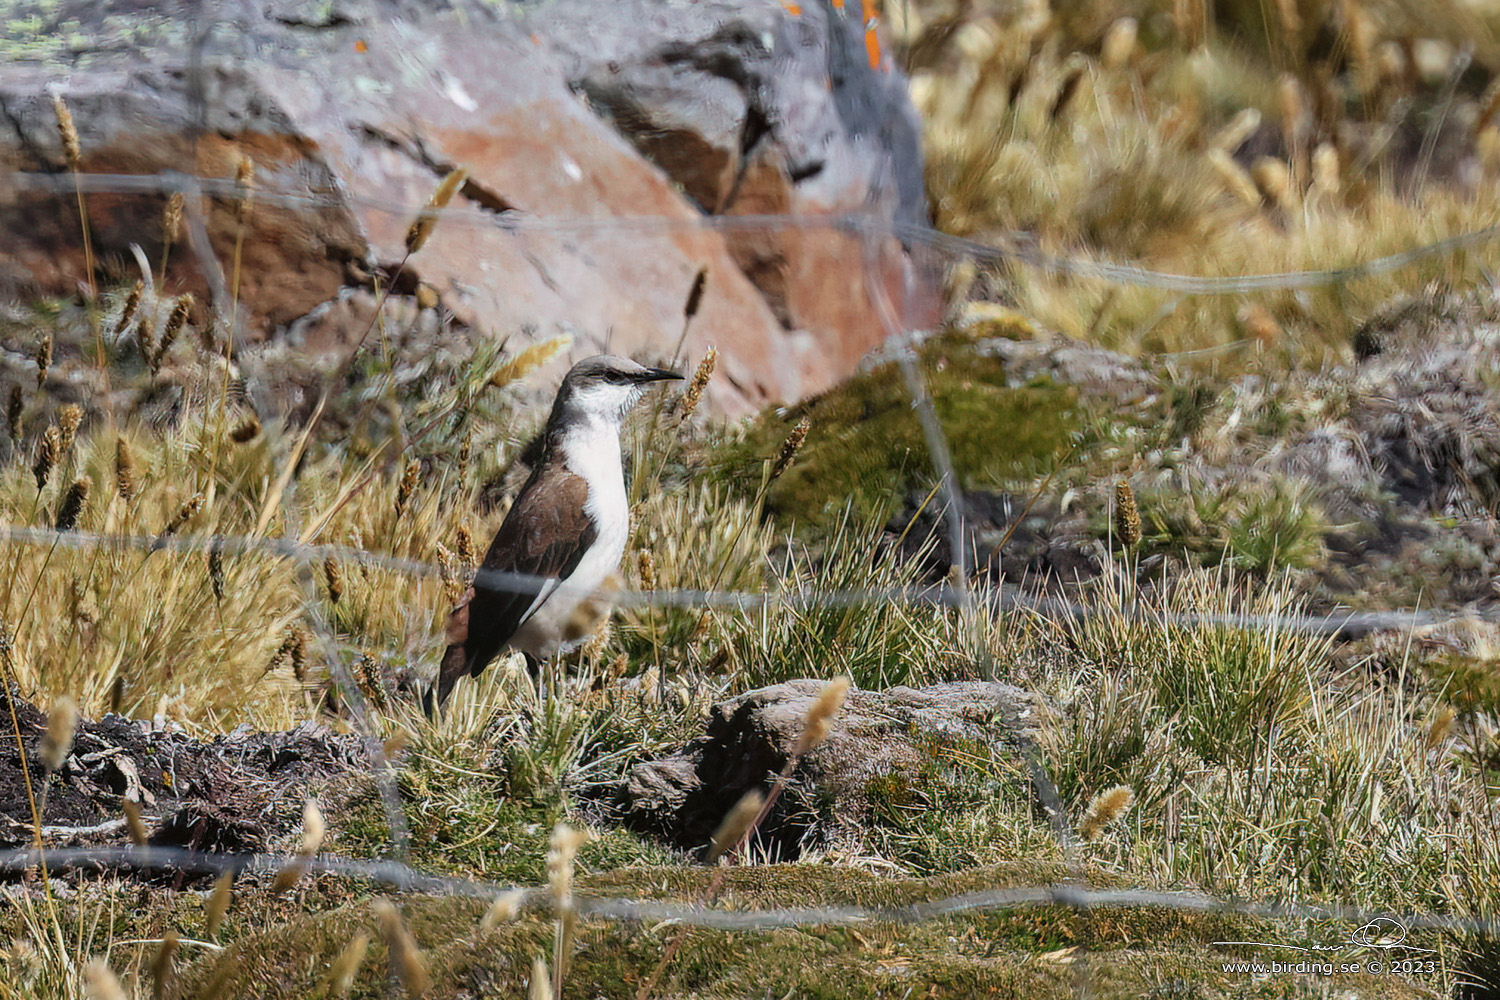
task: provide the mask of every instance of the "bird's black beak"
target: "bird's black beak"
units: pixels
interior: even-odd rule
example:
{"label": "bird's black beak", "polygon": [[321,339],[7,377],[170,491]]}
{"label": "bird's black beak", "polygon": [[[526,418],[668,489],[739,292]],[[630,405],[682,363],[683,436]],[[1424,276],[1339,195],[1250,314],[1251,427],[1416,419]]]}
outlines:
{"label": "bird's black beak", "polygon": [[657,368],[646,368],[644,372],[638,375],[636,379],[642,383],[671,380],[684,380],[684,375],[670,370]]}

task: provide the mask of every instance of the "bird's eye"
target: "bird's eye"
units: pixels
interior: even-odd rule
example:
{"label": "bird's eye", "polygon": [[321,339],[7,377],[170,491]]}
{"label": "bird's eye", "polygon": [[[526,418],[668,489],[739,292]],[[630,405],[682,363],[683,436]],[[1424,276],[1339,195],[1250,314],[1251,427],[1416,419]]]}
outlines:
{"label": "bird's eye", "polygon": [[604,380],[613,385],[628,385],[630,381],[628,377],[618,372],[609,372],[604,375]]}

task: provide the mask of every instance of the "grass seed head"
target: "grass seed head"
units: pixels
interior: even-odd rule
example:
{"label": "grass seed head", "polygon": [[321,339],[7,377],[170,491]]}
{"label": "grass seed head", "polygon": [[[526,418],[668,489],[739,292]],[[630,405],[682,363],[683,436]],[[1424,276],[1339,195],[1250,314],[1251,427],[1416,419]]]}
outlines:
{"label": "grass seed head", "polygon": [[45,382],[51,364],[53,353],[53,342],[52,333],[48,331],[39,339],[35,353],[35,360],[37,367],[37,384],[40,388]]}
{"label": "grass seed head", "polygon": [[384,711],[388,706],[385,688],[379,662],[369,652],[362,652],[356,665],[355,674],[355,681],[361,692],[377,711]]}
{"label": "grass seed head", "polygon": [[1136,498],[1128,481],[1122,480],[1117,483],[1115,491],[1115,527],[1117,536],[1126,547],[1133,547],[1140,542],[1142,535],[1141,523]]}
{"label": "grass seed head", "polygon": [[74,529],[85,506],[93,484],[89,476],[81,476],[73,481],[60,503],[54,529],[58,531],[69,531]]}
{"label": "grass seed head", "polygon": [[60,95],[55,93],[52,96],[53,107],[64,152],[70,171],[78,172],[81,161],[81,147],[75,124],[71,112]]}
{"label": "grass seed head", "polygon": [[551,360],[567,348],[572,341],[567,337],[558,337],[530,345],[502,364],[490,378],[488,384],[493,387],[501,388],[521,380],[534,371]]}
{"label": "grass seed head", "polygon": [[1312,177],[1314,189],[1331,197],[1339,194],[1342,186],[1341,175],[1342,175],[1341,158],[1338,150],[1333,144],[1324,142],[1318,145],[1312,156]]}
{"label": "grass seed head", "polygon": [[845,701],[851,682],[849,677],[839,677],[827,683],[808,709],[803,729],[793,748],[793,757],[799,757],[817,748],[828,738],[832,721]]}
{"label": "grass seed head", "polygon": [[370,942],[370,936],[362,931],[355,934],[341,951],[330,968],[329,996],[343,998],[351,989],[355,978],[365,959]]}
{"label": "grass seed head", "polygon": [[163,537],[174,535],[194,517],[199,513],[205,501],[205,495],[200,492],[190,497],[178,510],[162,532]]}
{"label": "grass seed head", "polygon": [[646,591],[654,591],[657,586],[656,568],[653,553],[648,549],[640,549],[638,553],[638,569],[642,589]]}
{"label": "grass seed head", "polygon": [[162,222],[162,239],[165,244],[175,243],[179,238],[184,202],[183,194],[179,191],[171,194],[164,208]]}
{"label": "grass seed head", "polygon": [[735,849],[752,831],[752,826],[764,806],[765,796],[759,789],[753,789],[743,795],[721,822],[713,834],[705,860],[711,865],[725,854]]}
{"label": "grass seed head", "polygon": [[465,481],[468,474],[472,451],[472,431],[467,429],[460,443],[456,458],[456,462],[459,481]]}
{"label": "grass seed head", "polygon": [[61,768],[71,749],[75,730],[79,720],[79,709],[75,700],[68,696],[63,695],[54,699],[48,717],[47,727],[42,737],[39,756],[46,771],[49,775]]}
{"label": "grass seed head", "polygon": [[700,309],[706,286],[708,271],[706,267],[702,267],[697,272],[684,306],[684,322],[690,322],[696,315]]}
{"label": "grass seed head", "polygon": [[127,994],[106,961],[102,959],[92,959],[84,968],[84,979],[89,1000],[127,1000]]}
{"label": "grass seed head", "polygon": [[207,556],[207,562],[212,591],[216,600],[222,602],[225,595],[225,573],[223,559],[222,544],[216,539],[209,549]]}
{"label": "grass seed head", "polygon": [[554,900],[561,911],[571,907],[571,892],[575,859],[579,848],[589,839],[585,831],[578,830],[564,823],[557,823],[552,833],[546,860],[549,884]]}
{"label": "grass seed head", "polygon": [[343,580],[341,567],[335,559],[331,557],[324,560],[323,569],[330,603],[337,604],[343,595]]}
{"label": "grass seed head", "polygon": [[310,798],[305,801],[302,834],[299,844],[291,861],[282,868],[272,886],[272,893],[280,893],[292,887],[303,875],[312,859],[321,847],[326,833],[326,825],[321,811],[314,800]]}
{"label": "grass seed head", "polygon": [[77,434],[83,419],[83,408],[77,404],[68,404],[61,407],[58,412],[58,425],[60,432],[60,454],[66,454],[72,450],[77,438]]}
{"label": "grass seed head", "polygon": [[322,813],[315,800],[309,798],[304,802],[303,831],[298,850],[299,854],[308,857],[316,854],[321,847],[326,833],[326,824]]}
{"label": "grass seed head", "polygon": [[307,634],[300,629],[293,629],[289,638],[291,640],[288,653],[294,677],[299,682],[305,681],[307,671],[306,666]]}
{"label": "grass seed head", "polygon": [[527,996],[529,1000],[553,1000],[553,994],[548,966],[544,958],[538,956],[533,958],[532,966]]}
{"label": "grass seed head", "polygon": [[1116,785],[1098,794],[1092,799],[1078,828],[1080,836],[1089,841],[1097,840],[1104,830],[1123,815],[1131,807],[1135,796],[1129,787],[1122,785]]}
{"label": "grass seed head", "polygon": [[122,311],[114,329],[114,338],[120,338],[136,314],[144,291],[144,282],[138,279],[128,294],[122,307]]}
{"label": "grass seed head", "polygon": [[404,513],[419,480],[421,469],[421,461],[414,458],[408,462],[398,483],[395,501],[395,511],[398,517]]}
{"label": "grass seed head", "polygon": [[461,524],[458,528],[456,534],[456,549],[455,554],[459,565],[468,571],[472,571],[476,564],[476,554],[472,537],[470,530],[466,524]]}
{"label": "grass seed head", "polygon": [[1225,150],[1217,148],[1210,148],[1205,155],[1210,166],[1228,192],[1235,196],[1247,206],[1260,207],[1262,200],[1262,195],[1251,175]]}
{"label": "grass seed head", "polygon": [[22,435],[22,420],[24,409],[24,394],[19,384],[13,384],[10,389],[7,406],[7,422],[10,438],[13,443],[18,443]]}
{"label": "grass seed head", "polygon": [[481,921],[481,930],[488,931],[504,923],[509,923],[517,919],[525,897],[524,890],[510,890],[499,895],[487,910]]}
{"label": "grass seed head", "polygon": [[166,995],[171,984],[175,956],[180,944],[180,939],[176,930],[168,930],[164,935],[153,959],[150,972],[153,984],[152,993],[153,1000],[161,1000]]}
{"label": "grass seed head", "polygon": [[117,491],[122,500],[129,504],[136,496],[138,488],[136,479],[134,459],[131,447],[127,438],[122,436],[117,439],[115,470]]}
{"label": "grass seed head", "polygon": [[702,395],[716,367],[717,349],[709,346],[682,396],[681,417],[684,421],[691,416],[701,401]]}
{"label": "grass seed head", "polygon": [[1444,705],[1434,713],[1428,726],[1424,739],[1424,751],[1430,752],[1444,743],[1452,731],[1456,716],[1455,710],[1450,706]]}
{"label": "grass seed head", "polygon": [[1246,142],[1258,129],[1262,120],[1262,113],[1257,108],[1245,108],[1236,114],[1225,127],[1213,136],[1210,147],[1231,154]]}
{"label": "grass seed head", "polygon": [[1251,177],[1258,190],[1266,202],[1283,207],[1288,205],[1291,194],[1291,177],[1289,168],[1284,161],[1271,157],[1260,157],[1252,164]]}
{"label": "grass seed head", "polygon": [[38,491],[44,489],[62,452],[61,443],[61,431],[54,425],[47,428],[39,445],[37,458],[33,467],[33,471]]}
{"label": "grass seed head", "polygon": [[1049,117],[1054,123],[1060,121],[1066,113],[1073,99],[1079,90],[1087,72],[1087,64],[1080,60],[1073,63],[1066,71],[1049,113]]}
{"label": "grass seed head", "polygon": [[1206,41],[1208,20],[1208,0],[1173,0],[1172,9],[1172,20],[1178,36],[1184,48],[1191,50],[1200,47]]}
{"label": "grass seed head", "polygon": [[407,254],[416,254],[430,237],[436,226],[440,212],[446,208],[466,180],[467,172],[463,167],[452,169],[442,180],[425,206],[409,229],[405,241]]}
{"label": "grass seed head", "polygon": [[444,589],[445,599],[450,607],[456,607],[466,588],[465,572],[460,571],[457,558],[448,548],[440,543],[435,544],[437,556],[439,579]]}
{"label": "grass seed head", "polygon": [[387,899],[379,898],[373,902],[372,907],[378,918],[387,942],[389,961],[392,970],[402,982],[409,996],[414,998],[419,997],[428,989],[429,977],[415,941],[405,924],[397,907]]}
{"label": "grass seed head", "polygon": [[1135,55],[1139,33],[1137,19],[1130,17],[1122,17],[1113,22],[1103,40],[1101,52],[1101,65],[1107,69],[1118,69],[1128,64]]}
{"label": "grass seed head", "polygon": [[253,200],[254,182],[254,162],[242,153],[237,164],[235,184],[236,188],[236,200],[234,210],[236,223],[243,226],[248,218]]}
{"label": "grass seed head", "polygon": [[126,797],[122,802],[122,810],[126,820],[128,836],[132,843],[137,846],[143,846],[147,843],[148,834],[138,803]]}
{"label": "grass seed head", "polygon": [[773,464],[769,479],[772,483],[779,478],[790,465],[802,448],[810,429],[811,422],[809,417],[804,416],[793,428],[783,443]]}
{"label": "grass seed head", "polygon": [[217,879],[214,889],[206,905],[206,935],[211,940],[215,938],[232,901],[235,878],[234,870],[227,870]]}
{"label": "grass seed head", "polygon": [[186,294],[177,299],[165,325],[160,339],[149,357],[153,373],[159,371],[163,360],[185,325],[194,302],[193,296]]}
{"label": "grass seed head", "polygon": [[154,323],[151,317],[142,314],[135,328],[134,337],[138,351],[141,357],[149,366],[156,353],[156,340],[154,330]]}

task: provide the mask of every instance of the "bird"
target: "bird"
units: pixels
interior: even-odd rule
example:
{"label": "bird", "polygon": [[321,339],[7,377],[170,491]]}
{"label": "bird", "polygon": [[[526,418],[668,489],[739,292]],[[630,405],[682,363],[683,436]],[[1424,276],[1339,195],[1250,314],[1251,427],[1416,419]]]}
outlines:
{"label": "bird", "polygon": [[478,676],[504,648],[521,651],[533,672],[547,658],[574,650],[588,639],[574,619],[602,584],[617,572],[629,531],[629,508],[622,467],[620,433],[625,416],[652,383],[684,378],[680,373],[611,355],[598,355],[576,362],[562,380],[543,434],[540,455],[492,541],[474,583],[450,614],[445,634],[446,648],[436,681],[423,698],[429,717],[437,713],[462,675]]}

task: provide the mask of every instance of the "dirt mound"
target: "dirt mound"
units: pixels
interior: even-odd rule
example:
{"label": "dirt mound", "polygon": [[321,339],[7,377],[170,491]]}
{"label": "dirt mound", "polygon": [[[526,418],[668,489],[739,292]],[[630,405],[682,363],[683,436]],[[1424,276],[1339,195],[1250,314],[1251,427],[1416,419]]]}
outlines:
{"label": "dirt mound", "polygon": [[78,725],[68,757],[57,771],[48,776],[40,760],[40,747],[47,724],[46,714],[22,698],[0,694],[0,719],[10,732],[0,739],[0,848],[22,848],[34,843],[33,802],[42,810],[42,839],[46,846],[121,844],[130,837],[122,805],[128,800],[139,806],[152,845],[225,853],[253,853],[266,850],[275,838],[296,828],[303,799],[312,789],[367,772],[367,758],[357,736],[342,736],[308,722],[288,732],[251,732],[247,726],[208,741],[113,714]]}

